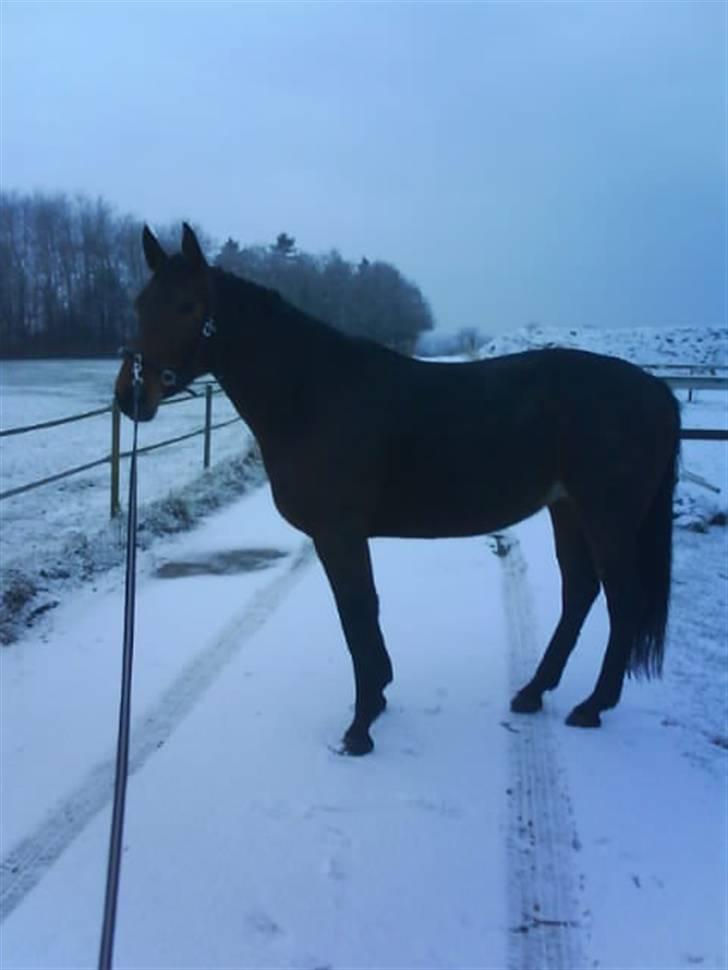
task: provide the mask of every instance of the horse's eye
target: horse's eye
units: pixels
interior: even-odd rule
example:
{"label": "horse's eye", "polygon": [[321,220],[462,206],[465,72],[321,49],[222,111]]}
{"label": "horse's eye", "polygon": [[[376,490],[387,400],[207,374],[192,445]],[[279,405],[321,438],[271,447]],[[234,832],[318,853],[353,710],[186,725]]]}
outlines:
{"label": "horse's eye", "polygon": [[182,303],[178,307],[178,312],[183,315],[186,315],[192,312],[194,308],[194,303],[191,301],[187,301]]}

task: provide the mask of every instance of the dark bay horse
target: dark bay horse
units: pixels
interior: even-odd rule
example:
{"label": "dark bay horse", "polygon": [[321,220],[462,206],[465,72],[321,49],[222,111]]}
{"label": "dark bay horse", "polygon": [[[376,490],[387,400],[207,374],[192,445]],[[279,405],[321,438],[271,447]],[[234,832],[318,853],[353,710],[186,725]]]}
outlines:
{"label": "dark bay horse", "polygon": [[374,747],[368,729],[387,704],[383,692],[392,679],[392,667],[380,628],[368,539],[375,536],[428,537],[474,536],[502,529],[548,506],[562,578],[562,615],[534,677],[512,700],[512,710],[525,713],[541,709],[543,692],[556,688],[585,618],[601,586],[606,596],[611,632],[594,692],[569,714],[569,725],[599,727],[601,712],[617,705],[626,672],[649,676],[661,673],[670,584],[673,494],[679,445],[679,410],[666,384],[623,360],[573,350],[551,349],[462,364],[428,363],[402,356],[370,341],[350,338],[291,306],[276,293],[208,265],[192,230],[184,225],[181,253],[168,256],[148,228],[143,229],[143,248],[152,276],[136,301],[140,332],[118,375],[115,394],[124,413],[132,415],[132,352],[141,355],[142,381],[139,419],[152,420],[161,401],[204,373],[212,373],[257,438],[279,513],[312,538],[329,580],[353,663],[356,693],[354,718],[343,738],[343,751],[362,755]]}

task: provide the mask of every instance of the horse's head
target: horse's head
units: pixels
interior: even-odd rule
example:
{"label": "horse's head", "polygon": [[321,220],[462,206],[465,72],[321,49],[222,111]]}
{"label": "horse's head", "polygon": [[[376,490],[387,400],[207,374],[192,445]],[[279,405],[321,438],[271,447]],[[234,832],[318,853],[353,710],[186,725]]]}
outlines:
{"label": "horse's head", "polygon": [[138,332],[132,347],[127,349],[115,385],[116,398],[122,411],[132,418],[134,413],[134,379],[141,377],[138,417],[143,421],[152,420],[162,399],[181,390],[206,371],[204,341],[213,329],[211,301],[210,270],[194,233],[188,225],[184,223],[181,252],[169,257],[149,228],[144,227],[142,239],[146,261],[153,275],[136,299],[135,306],[138,318]]}

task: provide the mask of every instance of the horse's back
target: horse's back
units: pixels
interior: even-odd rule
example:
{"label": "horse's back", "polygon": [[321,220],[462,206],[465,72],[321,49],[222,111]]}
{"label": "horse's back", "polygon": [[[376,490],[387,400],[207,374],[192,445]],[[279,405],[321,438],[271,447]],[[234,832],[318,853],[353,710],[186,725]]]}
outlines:
{"label": "horse's back", "polygon": [[376,528],[385,534],[460,535],[484,533],[525,517],[543,504],[555,471],[552,465],[554,423],[548,412],[548,395],[526,361],[514,359],[508,367],[500,360],[462,364],[435,364],[413,361],[402,368],[392,392],[378,458],[380,484]]}
{"label": "horse's back", "polygon": [[352,355],[345,379],[341,378],[306,433],[282,452],[282,464],[271,477],[280,510],[295,524],[313,535],[323,522],[375,535],[436,537],[480,534],[510,525],[538,511],[562,490],[574,495],[607,490],[622,478],[643,474],[645,454],[658,466],[660,450],[667,451],[669,417],[675,401],[665,385],[622,360],[571,350],[549,349],[460,364],[428,363],[364,346],[360,356]]}
{"label": "horse's back", "polygon": [[412,534],[475,534],[501,528],[529,516],[564,491],[634,489],[633,476],[650,477],[674,446],[676,406],[667,385],[623,360],[574,350],[548,349],[464,364],[431,364],[413,361],[402,368],[388,413],[380,458],[381,484],[377,514],[379,529],[388,534],[401,533],[405,524]]}

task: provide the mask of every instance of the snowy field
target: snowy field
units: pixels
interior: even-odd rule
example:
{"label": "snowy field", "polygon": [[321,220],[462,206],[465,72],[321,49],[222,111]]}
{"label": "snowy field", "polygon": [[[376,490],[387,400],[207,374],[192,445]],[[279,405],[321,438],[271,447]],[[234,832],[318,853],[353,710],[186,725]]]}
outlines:
{"label": "snowy field", "polygon": [[[675,579],[665,678],[657,683],[628,682],[621,704],[598,733],[569,730],[562,719],[591,690],[603,652],[607,615],[598,601],[561,686],[533,719],[509,714],[509,696],[529,676],[556,620],[560,593],[547,516],[541,514],[509,531],[505,558],[488,538],[432,542],[376,541],[372,546],[385,632],[396,668],[389,709],[374,727],[375,753],[364,760],[341,759],[329,751],[349,719],[351,669],[324,576],[303,538],[279,520],[265,485],[233,500],[235,459],[250,443],[242,424],[215,438],[216,469],[199,475],[201,441],[150,454],[139,467],[148,527],[140,562],[132,765],[115,966],[133,968],[499,968],[560,970],[728,966],[726,755],[728,751],[726,635],[728,620],[727,529],[709,522],[726,511],[728,449],[724,443],[685,442],[682,465],[723,491],[680,482],[675,537]],[[99,940],[119,672],[122,571],[107,548],[119,539],[105,524],[108,498],[104,468],[92,484],[55,486],[2,503],[3,567],[36,578],[44,560],[85,546],[86,569],[42,578],[34,602],[56,601],[0,655],[2,665],[0,967],[93,967]],[[55,381],[29,364],[0,364],[2,428],[104,405],[114,363],[63,364]],[[646,363],[724,363],[726,334],[676,331],[677,358],[663,333],[584,334],[584,344]],[[30,436],[6,464],[4,439],[1,490],[108,451],[104,417],[98,435],[55,433],[43,447]],[[685,426],[726,427],[726,393],[701,392],[682,411]],[[145,444],[198,425],[202,409],[194,402],[167,411],[143,431]],[[553,338],[531,328],[498,352]],[[195,526],[152,529],[172,508]],[[217,494],[220,508],[196,522],[203,492]],[[175,504],[163,503],[171,487],[180,490]],[[170,415],[197,406],[190,419]]]}
{"label": "snowy field", "polygon": [[[2,555],[0,585],[5,600],[0,607],[0,643],[14,639],[19,627],[63,598],[67,590],[120,560],[123,553],[122,521],[110,522],[110,464],[4,500],[0,505],[2,529]],[[248,472],[239,466],[251,448],[252,436],[241,421],[212,432],[212,469],[203,474],[203,436],[139,456],[139,500],[142,511],[142,543],[148,542],[145,535],[182,529],[231,493],[239,494],[241,475]],[[16,362],[0,361],[0,427],[4,429],[27,426],[100,409],[110,405],[118,364],[117,360]],[[0,439],[0,493],[107,456],[111,449],[111,414],[107,413],[61,426]],[[163,407],[154,423],[140,427],[141,448],[202,428],[204,421],[204,399],[184,397],[177,403]],[[223,394],[214,395],[212,423],[223,422],[237,415]],[[131,445],[131,423],[125,420],[121,424],[121,448],[126,451]],[[126,466],[122,475],[122,504],[126,504]]]}
{"label": "snowy field", "polygon": [[[119,365],[115,360],[89,361],[71,360],[67,361],[0,361],[0,425],[2,429],[26,426],[104,408],[111,403],[114,382]],[[110,469],[108,465],[5,501],[1,507],[6,545],[14,549],[43,551],[50,537],[63,540],[76,529],[81,518],[100,524],[109,514]],[[102,415],[57,427],[2,439],[2,464],[0,468],[0,491],[7,491],[69,468],[89,463],[108,455],[111,449],[111,415]],[[174,446],[172,451],[165,449],[140,457],[140,503],[158,499],[202,470],[203,440],[200,436]],[[186,398],[162,409],[156,422],[141,429],[140,444],[144,446],[199,429],[204,424],[204,398]],[[213,433],[213,460],[220,461],[245,451],[250,439],[244,425],[239,423]],[[234,410],[222,393],[213,398],[213,423],[236,416]],[[131,446],[131,425],[125,420],[122,424],[122,450]],[[151,474],[144,473],[146,464],[154,466]]]}

